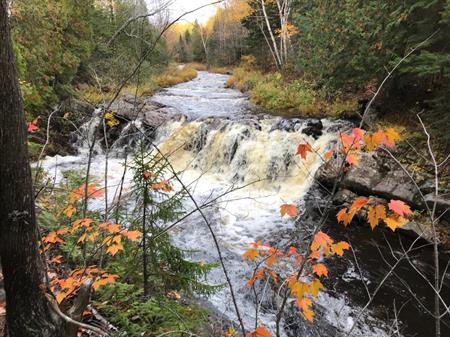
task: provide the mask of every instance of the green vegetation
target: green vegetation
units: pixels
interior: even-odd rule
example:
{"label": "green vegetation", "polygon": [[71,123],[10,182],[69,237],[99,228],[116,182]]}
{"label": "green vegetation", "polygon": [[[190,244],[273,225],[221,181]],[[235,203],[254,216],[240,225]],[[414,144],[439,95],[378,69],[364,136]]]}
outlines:
{"label": "green vegetation", "polygon": [[[114,10],[100,2],[89,0],[63,0],[57,1],[43,0],[19,0],[13,2],[11,6],[13,35],[22,92],[24,97],[26,111],[30,119],[47,115],[54,105],[63,99],[77,95],[76,88],[82,84],[102,88],[107,93],[132,72],[147,46],[148,41],[155,41],[159,31],[147,20],[134,20],[127,26],[128,32],[139,32],[129,37],[123,32],[110,41],[116,31],[127,21],[138,13],[146,13],[147,9],[144,2],[140,1],[121,0],[113,1]],[[140,69],[140,79],[148,78],[164,69],[168,62],[167,53],[164,40],[160,40],[153,51],[144,61]],[[133,77],[133,81],[139,80]]]}
{"label": "green vegetation", "polygon": [[[42,194],[38,201],[40,207],[39,222],[43,231],[43,249],[49,257],[50,283],[58,301],[63,305],[76,294],[76,287],[88,276],[95,280],[93,297],[96,308],[115,325],[132,336],[138,336],[146,332],[159,333],[178,331],[171,336],[183,336],[185,331],[195,332],[202,328],[202,324],[207,317],[206,312],[198,307],[192,300],[192,294],[209,296],[220,287],[203,284],[206,274],[216,265],[189,261],[190,252],[182,250],[174,246],[164,228],[184,215],[181,202],[185,199],[185,191],[177,192],[172,188],[172,180],[163,178],[168,174],[166,161],[153,152],[149,152],[143,142],[138,147],[128,167],[133,173],[132,199],[123,200],[123,206],[117,204],[107,219],[99,210],[85,210],[84,187],[85,178],[82,172],[66,171],[58,188]],[[88,186],[88,193],[92,199],[103,197],[105,191],[93,181]],[[45,184],[45,178],[42,172],[36,175],[39,184]]]}
{"label": "green vegetation", "polygon": [[448,110],[450,85],[450,3],[446,0],[416,0],[381,2],[376,0],[362,2],[357,0],[331,1],[326,0],[310,1],[303,0],[279,1],[289,7],[288,16],[281,14],[275,0],[262,2],[258,0],[232,0],[226,8],[221,9],[204,25],[196,24],[179,27],[178,39],[176,56],[179,60],[205,62],[210,66],[237,66],[243,56],[251,56],[254,61],[250,68],[245,58],[242,65],[236,69],[229,84],[249,92],[254,102],[266,108],[285,112],[289,115],[344,117],[353,117],[362,112],[374,93],[387,75],[413,48],[418,48],[402,62],[391,75],[378,96],[373,106],[381,120],[401,126],[417,128],[415,116],[420,110],[429,122],[431,131],[446,150],[450,145],[450,137],[445,127],[450,121]]}
{"label": "green vegetation", "polygon": [[150,331],[155,335],[170,332],[170,336],[177,337],[186,336],[187,332],[196,332],[200,330],[208,314],[194,305],[186,305],[176,299],[178,293],[173,293],[168,296],[147,299],[142,300],[143,290],[133,285],[121,283],[116,283],[100,291],[98,297],[94,303],[96,307],[107,316],[112,324],[121,328],[121,331],[126,331],[128,336],[139,336]]}
{"label": "green vegetation", "polygon": [[227,82],[227,86],[233,86],[242,91],[249,93],[253,103],[263,106],[265,108],[293,117],[301,116],[320,117],[329,116],[334,118],[343,117],[353,117],[358,108],[358,103],[354,100],[345,100],[338,98],[331,102],[327,102],[324,96],[319,93],[310,82],[300,79],[288,80],[279,72],[272,72],[265,74],[261,71],[255,70],[253,66],[254,58],[250,57],[244,57],[241,66],[235,69],[232,75]]}

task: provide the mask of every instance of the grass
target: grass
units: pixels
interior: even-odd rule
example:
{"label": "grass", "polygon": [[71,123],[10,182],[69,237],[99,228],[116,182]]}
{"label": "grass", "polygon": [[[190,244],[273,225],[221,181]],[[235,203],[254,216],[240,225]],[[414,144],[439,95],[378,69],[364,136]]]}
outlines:
{"label": "grass", "polygon": [[[175,85],[181,83],[187,82],[197,77],[197,68],[193,65],[187,65],[183,67],[179,67],[175,64],[171,64],[163,71],[153,76],[138,86],[138,87],[134,84],[129,84],[123,89],[123,93],[128,94],[136,94],[141,97],[146,96],[152,96],[157,90]],[[114,95],[113,91],[104,92],[105,91],[93,86],[82,86],[78,91],[79,98],[92,104],[98,104],[112,99]]]}
{"label": "grass", "polygon": [[314,84],[302,79],[295,79],[291,80],[286,78],[279,72],[263,73],[244,63],[239,67],[234,69],[233,74],[227,81],[227,86],[236,88],[249,94],[252,102],[265,108],[291,117],[327,117],[334,118],[353,117],[356,113],[358,109],[358,103],[356,99],[343,99],[338,97],[331,101],[325,99],[323,94],[314,89]]}
{"label": "grass", "polygon": [[172,86],[180,83],[187,82],[196,78],[198,74],[196,68],[190,65],[186,65],[182,67],[177,66],[173,65],[167,68],[164,72],[152,78],[153,82],[159,87],[163,88]]}

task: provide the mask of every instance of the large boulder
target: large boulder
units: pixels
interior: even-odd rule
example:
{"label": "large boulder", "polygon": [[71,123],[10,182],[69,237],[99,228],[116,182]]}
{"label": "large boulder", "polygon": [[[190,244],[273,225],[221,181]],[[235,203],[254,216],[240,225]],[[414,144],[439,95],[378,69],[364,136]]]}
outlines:
{"label": "large boulder", "polygon": [[169,121],[180,120],[184,118],[182,114],[173,109],[147,99],[143,99],[132,95],[124,95],[113,103],[110,109],[120,120],[131,122],[129,121],[139,120],[149,127],[155,129]]}
{"label": "large boulder", "polygon": [[60,110],[64,112],[69,112],[69,113],[86,117],[91,117],[94,111],[95,111],[95,107],[91,104],[87,102],[79,100],[75,98],[69,98],[62,102],[61,105]]}
{"label": "large boulder", "polygon": [[[378,196],[387,199],[398,199],[403,200],[411,205],[420,206],[421,202],[418,192],[414,184],[405,172],[393,161],[387,158],[378,156],[375,152],[370,153],[359,153],[360,161],[357,166],[352,166],[344,165],[345,175],[340,186],[349,190],[359,195],[374,196]],[[337,178],[341,166],[341,161],[337,159],[332,159],[322,166],[316,173],[316,179],[323,184],[329,186],[333,185]]]}

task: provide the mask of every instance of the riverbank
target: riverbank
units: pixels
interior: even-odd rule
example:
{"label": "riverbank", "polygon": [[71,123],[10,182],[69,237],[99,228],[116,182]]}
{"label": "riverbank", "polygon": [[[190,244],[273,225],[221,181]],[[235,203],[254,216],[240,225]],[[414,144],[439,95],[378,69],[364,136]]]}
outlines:
{"label": "riverbank", "polygon": [[[249,183],[248,190],[238,191],[232,197],[240,202],[228,202],[226,211],[219,204],[205,209],[205,215],[217,228],[217,233],[233,283],[238,289],[238,299],[247,325],[253,326],[252,308],[253,302],[246,291],[245,281],[251,276],[251,268],[242,263],[242,254],[251,242],[260,240],[274,244],[302,243],[317,222],[304,223],[307,213],[299,217],[306,234],[296,237],[293,221],[279,218],[279,205],[283,202],[302,202],[304,197],[316,189],[308,172],[316,172],[322,162],[314,155],[301,164],[307,167],[302,170],[295,154],[296,146],[306,140],[323,153],[336,137],[336,132],[349,124],[326,120],[287,119],[258,113],[245,95],[236,90],[224,88],[228,76],[199,72],[199,76],[193,81],[160,91],[153,97],[122,96],[113,107],[113,113],[120,123],[107,131],[114,134],[110,143],[112,150],[108,165],[108,183],[112,186],[118,186],[123,176],[123,158],[119,153],[135,143],[140,132],[155,137],[163,149],[172,155],[174,168],[182,173],[187,185],[196,184],[194,197],[198,200],[208,200],[228,190],[230,185],[235,186]],[[330,290],[319,299],[320,329],[332,335],[340,331],[347,321],[355,318],[359,307],[355,303],[355,295],[351,293],[342,294],[333,291],[334,281],[343,275],[342,289],[360,281],[353,272],[350,258],[343,263],[339,272],[334,273],[327,285]],[[193,261],[217,262],[217,257],[206,226],[200,226],[201,218],[193,216],[177,226],[171,233],[171,238],[182,250],[193,251],[192,257]],[[86,155],[67,159],[62,166],[60,158],[47,158],[45,167],[50,174],[60,175],[57,170],[81,171],[86,166]],[[223,289],[211,296],[208,302],[216,309],[230,319],[234,317],[229,304],[229,293]],[[104,156],[101,151],[92,160],[91,175],[101,178],[105,175]],[[367,227],[352,226],[352,237],[362,241],[363,248],[367,248],[367,242],[372,236],[366,235]],[[380,330],[389,318],[372,319],[370,312],[363,324]],[[223,275],[220,269],[215,269],[208,276],[208,281],[217,284],[223,283]],[[269,298],[264,305],[265,323],[273,319]],[[347,229],[340,231],[334,217],[330,217],[329,231],[333,229],[345,236]],[[340,310],[342,303],[346,303],[346,310],[342,317],[334,317],[333,313]],[[134,110],[140,112],[137,123],[131,123]],[[81,153],[86,153],[85,143],[77,142]],[[299,321],[294,330],[305,327],[304,321]],[[263,179],[255,189],[250,182]],[[300,320],[298,313],[292,309],[295,320]],[[319,195],[313,201],[325,199]],[[376,333],[367,336],[384,336]],[[392,297],[382,296],[385,301]],[[310,326],[304,328],[311,333]],[[93,122],[99,122],[94,115]],[[125,196],[129,187],[125,186]],[[310,204],[304,205],[307,211]],[[356,299],[362,302],[363,296]]]}
{"label": "riverbank", "polygon": [[[37,128],[29,134],[29,154],[32,161],[36,161],[41,154],[42,148],[46,144],[43,155],[71,155],[75,154],[72,144],[74,141],[74,134],[82,124],[91,118],[96,108],[102,105],[108,104],[114,97],[116,88],[96,86],[84,84],[79,84],[75,94],[63,101],[55,108],[54,113],[48,113],[46,118],[39,118],[32,122]],[[143,79],[139,84],[128,84],[123,89],[117,100],[122,102],[127,100],[127,97],[136,96],[139,98],[152,96],[159,90],[192,80],[197,77],[199,65],[193,64],[181,65],[175,64],[171,64],[166,68],[147,79]],[[47,143],[47,127],[50,128],[49,138]]]}
{"label": "riverbank", "polygon": [[227,86],[235,88],[243,92],[248,94],[253,103],[284,117],[297,118],[301,117],[328,118],[334,119],[341,118],[347,118],[351,119],[356,117],[361,109],[357,98],[353,97],[346,98],[337,96],[331,100],[325,98],[325,95],[314,87],[313,83],[302,79],[293,77],[289,78],[286,75],[279,72],[271,72],[265,73],[253,67],[252,63],[244,58],[240,66],[235,68],[227,82]]}

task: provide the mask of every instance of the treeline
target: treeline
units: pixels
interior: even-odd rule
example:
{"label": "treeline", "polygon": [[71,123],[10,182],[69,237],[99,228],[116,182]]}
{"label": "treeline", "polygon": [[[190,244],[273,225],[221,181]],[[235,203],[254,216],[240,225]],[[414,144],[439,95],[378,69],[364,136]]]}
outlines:
{"label": "treeline", "polygon": [[191,59],[217,65],[236,65],[244,54],[253,56],[259,69],[279,71],[288,81],[301,78],[322,97],[329,99],[334,97],[354,95],[361,103],[367,100],[393,67],[414,48],[421,44],[417,50],[404,60],[394,73],[377,101],[384,104],[383,109],[395,111],[406,106],[430,109],[450,121],[448,110],[450,100],[450,0],[367,1],[353,0],[336,1],[320,0],[313,1],[305,0],[232,0],[205,25],[195,24],[190,31],[189,40],[181,35],[179,45],[190,46],[182,50],[191,52],[177,55],[182,61]]}
{"label": "treeline", "polygon": [[185,25],[181,24],[174,28],[168,37],[168,43],[172,48],[172,54],[175,59],[180,62],[199,62],[217,66],[236,65],[247,51],[245,45],[246,41],[244,38],[247,33],[246,28],[241,24],[241,20],[249,14],[249,8],[246,0],[232,0],[227,2],[224,7],[219,7],[215,15],[209,19],[206,24],[199,24],[197,21],[190,25]]}
{"label": "treeline", "polygon": [[[160,30],[146,18],[132,20],[137,16],[148,13],[145,0],[110,0],[106,1],[90,0],[16,0],[11,3],[11,17],[13,38],[25,108],[30,119],[46,113],[58,102],[68,97],[76,95],[76,86],[82,83],[105,88],[113,86],[127,76],[136,65],[148,44],[155,40]],[[155,64],[163,65],[168,63],[164,39],[157,44],[153,53],[147,57],[141,68],[140,74],[143,78],[153,72]],[[125,30],[111,39],[123,24],[130,21]]]}

